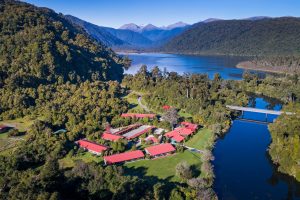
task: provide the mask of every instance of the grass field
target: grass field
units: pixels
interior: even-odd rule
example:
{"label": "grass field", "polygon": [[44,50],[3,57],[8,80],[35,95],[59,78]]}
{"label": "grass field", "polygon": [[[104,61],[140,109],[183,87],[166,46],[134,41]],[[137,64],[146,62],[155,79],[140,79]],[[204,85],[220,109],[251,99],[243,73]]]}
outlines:
{"label": "grass field", "polygon": [[[32,117],[26,116],[28,117],[13,119],[15,120],[8,120],[0,121],[0,125],[3,124],[15,127],[17,129],[21,132],[23,132],[27,130],[34,122],[35,119],[30,118]],[[42,120],[42,118],[37,118],[40,119]]]}
{"label": "grass field", "polygon": [[130,112],[135,112],[139,113],[137,112],[143,113],[144,111],[142,107],[138,104],[138,95],[134,93],[131,93],[129,94],[123,98],[126,99],[130,105],[129,113]]}
{"label": "grass field", "polygon": [[175,174],[175,168],[177,164],[183,161],[185,161],[189,163],[193,168],[196,173],[196,175],[200,175],[201,161],[201,155],[197,153],[192,153],[188,151],[186,151],[182,153],[176,153],[176,154],[165,157],[159,158],[152,160],[142,160],[129,163],[127,163],[124,165],[126,168],[126,173],[131,175],[152,177],[155,179],[161,179],[167,181],[173,182],[177,181],[176,182],[180,181],[178,177]]}
{"label": "grass field", "polygon": [[68,156],[64,158],[59,160],[60,169],[61,168],[65,169],[66,168],[70,168],[74,166],[76,160],[82,160],[87,163],[93,162],[99,163],[103,161],[103,158],[101,156],[97,156],[89,152],[85,152],[75,156],[70,157]]}
{"label": "grass field", "polygon": [[[12,149],[14,149],[24,136],[16,137],[8,137],[7,131],[6,133],[0,133],[0,154],[9,154],[9,151],[10,153]],[[4,124],[10,126],[12,126],[19,130],[20,132],[24,132],[34,123],[34,119],[32,119],[29,117],[25,117],[23,118],[19,118],[12,120],[8,120],[0,121],[0,125]]]}
{"label": "grass field", "polygon": [[16,147],[23,137],[24,136],[16,137],[8,137],[8,132],[4,132],[6,133],[0,133],[0,155],[8,155],[14,147]]}
{"label": "grass field", "polygon": [[186,142],[185,141],[185,145],[190,147],[202,150],[206,149],[209,145],[210,146],[213,141],[213,133],[208,129],[200,129],[195,135]]}

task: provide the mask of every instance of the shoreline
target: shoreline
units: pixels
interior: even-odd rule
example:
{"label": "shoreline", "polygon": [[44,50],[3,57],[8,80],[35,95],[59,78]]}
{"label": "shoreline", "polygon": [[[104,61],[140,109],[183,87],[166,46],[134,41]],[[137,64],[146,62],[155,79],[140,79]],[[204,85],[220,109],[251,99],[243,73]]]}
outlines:
{"label": "shoreline", "polygon": [[283,69],[276,69],[276,67],[266,67],[260,66],[260,67],[252,62],[250,61],[243,61],[245,62],[241,62],[236,65],[236,68],[243,69],[253,70],[258,71],[274,73],[281,74],[290,74],[290,75],[294,73],[297,73],[295,72],[288,72],[287,70]]}

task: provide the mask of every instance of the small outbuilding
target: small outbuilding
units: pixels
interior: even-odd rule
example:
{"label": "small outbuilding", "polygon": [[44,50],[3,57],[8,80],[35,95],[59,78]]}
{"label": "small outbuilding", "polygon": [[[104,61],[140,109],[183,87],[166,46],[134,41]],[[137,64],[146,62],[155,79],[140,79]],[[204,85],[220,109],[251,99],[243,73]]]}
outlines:
{"label": "small outbuilding", "polygon": [[85,149],[94,154],[99,155],[104,151],[108,149],[109,148],[103,145],[98,144],[94,142],[83,139],[78,141],[77,142],[77,143],[80,147]]}

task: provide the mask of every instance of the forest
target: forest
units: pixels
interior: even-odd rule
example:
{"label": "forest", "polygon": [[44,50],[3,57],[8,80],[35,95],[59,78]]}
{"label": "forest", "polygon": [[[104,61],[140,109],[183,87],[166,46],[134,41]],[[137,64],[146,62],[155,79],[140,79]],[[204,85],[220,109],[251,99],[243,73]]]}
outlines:
{"label": "forest", "polygon": [[286,17],[282,17],[280,18],[267,18],[259,20],[221,20],[205,23],[200,22],[194,25],[188,30],[174,38],[160,49],[165,52],[194,54],[217,55],[228,55],[251,56],[274,56],[279,55],[284,56],[299,55],[300,18]]}
{"label": "forest", "polygon": [[215,74],[213,80],[210,80],[207,75],[201,74],[186,74],[182,76],[174,72],[161,71],[158,67],[154,67],[150,72],[147,70],[147,66],[142,66],[137,74],[133,75],[128,75],[124,77],[122,84],[129,89],[145,93],[143,97],[147,103],[147,105],[155,111],[161,113],[164,105],[169,105],[179,110],[179,112],[190,115],[190,120],[196,123],[214,130],[212,131],[220,135],[227,131],[231,124],[231,120],[235,115],[236,113],[230,111],[224,106],[233,104],[238,105],[243,105],[247,104],[248,98],[247,94],[241,90],[238,86],[239,83],[231,80],[223,80],[219,74]]}

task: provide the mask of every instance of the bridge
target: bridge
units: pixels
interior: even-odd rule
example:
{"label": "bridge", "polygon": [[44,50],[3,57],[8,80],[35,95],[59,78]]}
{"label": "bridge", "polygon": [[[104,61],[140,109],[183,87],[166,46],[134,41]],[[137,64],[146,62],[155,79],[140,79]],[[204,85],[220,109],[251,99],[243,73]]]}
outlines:
{"label": "bridge", "polygon": [[244,112],[244,111],[251,112],[262,113],[268,115],[266,114],[278,115],[285,114],[290,115],[295,113],[288,112],[278,111],[265,109],[261,109],[248,107],[234,106],[230,105],[226,105],[227,108],[234,110],[236,110]]}

